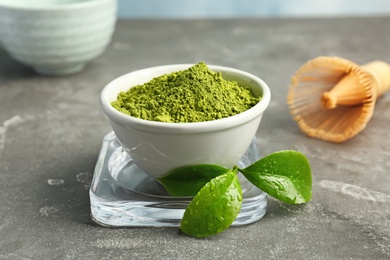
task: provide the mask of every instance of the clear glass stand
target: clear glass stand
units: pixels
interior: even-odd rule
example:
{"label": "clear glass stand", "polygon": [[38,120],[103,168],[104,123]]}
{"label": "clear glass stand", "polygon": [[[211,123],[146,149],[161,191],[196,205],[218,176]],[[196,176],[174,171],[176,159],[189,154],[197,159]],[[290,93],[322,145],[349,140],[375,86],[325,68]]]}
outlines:
{"label": "clear glass stand", "polygon": [[[104,137],[102,147],[96,165],[93,179],[89,193],[90,197],[92,218],[95,222],[103,226],[122,227],[147,226],[153,227],[174,226],[179,226],[186,207],[191,200],[191,197],[174,197],[170,196],[162,185],[154,179],[143,172],[134,164],[131,158],[122,148],[116,138],[115,133],[111,132]],[[267,204],[267,198],[266,194],[247,181],[240,173],[239,176],[243,192],[243,202],[241,210],[233,225],[243,225],[255,222],[263,217],[266,212]],[[239,167],[245,167],[259,159],[259,152],[254,140],[250,147],[239,163]]]}

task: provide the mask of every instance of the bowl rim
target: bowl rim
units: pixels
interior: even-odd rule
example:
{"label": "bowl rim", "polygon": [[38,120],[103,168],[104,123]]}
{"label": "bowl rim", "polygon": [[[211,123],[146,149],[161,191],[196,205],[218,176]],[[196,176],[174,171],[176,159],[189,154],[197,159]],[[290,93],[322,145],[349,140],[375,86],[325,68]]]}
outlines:
{"label": "bowl rim", "polygon": [[116,4],[117,0],[80,0],[76,2],[63,4],[53,4],[41,5],[31,6],[23,4],[17,4],[14,2],[6,3],[1,0],[0,1],[0,8],[17,10],[24,11],[60,11],[76,9],[83,8],[88,8],[92,6],[95,6],[101,3],[108,2],[112,2]]}
{"label": "bowl rim", "polygon": [[[107,84],[102,90],[100,96],[100,104],[103,111],[109,119],[128,127],[146,132],[154,132],[172,134],[186,134],[208,132],[234,127],[245,123],[261,116],[268,106],[271,98],[271,93],[267,84],[260,78],[250,73],[238,69],[215,65],[207,65],[211,71],[218,71],[242,76],[253,81],[261,87],[262,95],[262,99],[253,107],[241,113],[225,118],[215,120],[200,122],[172,123],[174,122],[161,122],[141,119],[124,114],[111,106],[111,102],[108,97],[109,94],[116,85],[125,78],[129,78],[139,73],[144,74],[150,72],[161,70],[171,69],[172,72],[186,69],[196,64],[173,64],[171,65],[165,65],[146,68],[130,72],[116,78]],[[134,87],[130,84],[128,88]],[[162,75],[166,73],[161,73]],[[118,92],[116,96],[120,93]]]}

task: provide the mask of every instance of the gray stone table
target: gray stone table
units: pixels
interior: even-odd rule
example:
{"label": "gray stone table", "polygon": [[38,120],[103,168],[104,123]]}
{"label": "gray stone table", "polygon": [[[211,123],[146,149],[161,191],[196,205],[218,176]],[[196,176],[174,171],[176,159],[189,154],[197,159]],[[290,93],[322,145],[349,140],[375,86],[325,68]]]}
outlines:
{"label": "gray stone table", "polygon": [[[390,94],[386,95],[378,101],[375,112],[366,129],[353,139],[339,145],[306,137],[291,118],[286,103],[287,90],[292,74],[307,60],[322,55],[343,57],[361,64],[378,58],[390,62],[390,17],[377,18],[206,20],[119,20],[112,42],[105,53],[87,66],[81,73],[62,77],[49,77],[38,75],[28,68],[11,59],[4,51],[0,50],[0,259],[247,259],[390,259]],[[257,134],[257,139],[262,155],[284,149],[294,149],[305,153],[311,162],[313,174],[313,199],[309,204],[299,206],[283,204],[269,197],[267,214],[259,221],[247,226],[231,228],[221,234],[204,239],[193,239],[184,235],[176,228],[105,228],[94,223],[90,216],[90,204],[88,192],[103,136],[111,130],[99,106],[98,99],[101,89],[113,78],[134,70],[151,66],[178,63],[196,63],[200,61],[242,69],[261,77],[269,84],[273,97]]]}

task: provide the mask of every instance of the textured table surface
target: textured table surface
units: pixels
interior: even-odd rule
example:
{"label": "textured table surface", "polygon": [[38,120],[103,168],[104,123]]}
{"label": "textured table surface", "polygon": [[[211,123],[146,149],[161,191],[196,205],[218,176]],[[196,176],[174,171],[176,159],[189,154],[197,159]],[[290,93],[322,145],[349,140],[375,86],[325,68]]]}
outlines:
{"label": "textured table surface", "polygon": [[[287,89],[292,75],[306,60],[322,55],[343,57],[361,64],[377,59],[390,61],[390,17],[378,18],[298,19],[219,20],[162,21],[156,20],[119,20],[113,40],[106,52],[91,63],[79,74],[63,77],[48,77],[37,75],[30,69],[16,62],[0,48],[0,259],[158,259],[283,259],[390,259],[390,93],[378,101],[374,114],[366,129],[353,139],[339,145],[306,137],[291,118],[286,103]],[[257,134],[257,139],[262,155],[284,149],[294,149],[305,153],[311,162],[313,174],[313,201],[301,206],[288,205],[269,198],[267,214],[260,221],[247,226],[232,228],[221,234],[204,239],[188,238],[175,228],[106,228],[94,224],[90,217],[90,207],[88,191],[103,136],[110,131],[110,127],[99,106],[98,98],[101,90],[110,80],[130,71],[151,66],[178,63],[196,63],[200,61],[242,69],[261,77],[269,84],[272,92],[272,100]]]}

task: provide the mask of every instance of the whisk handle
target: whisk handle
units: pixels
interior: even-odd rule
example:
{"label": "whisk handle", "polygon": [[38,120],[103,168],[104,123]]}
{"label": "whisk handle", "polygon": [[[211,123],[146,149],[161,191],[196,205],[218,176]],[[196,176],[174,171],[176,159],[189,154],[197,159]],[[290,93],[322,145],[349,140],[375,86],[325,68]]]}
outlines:
{"label": "whisk handle", "polygon": [[379,97],[383,95],[386,91],[390,90],[390,64],[387,63],[382,61],[376,60],[363,65],[361,67],[368,72],[373,76],[377,83],[377,97]]}

